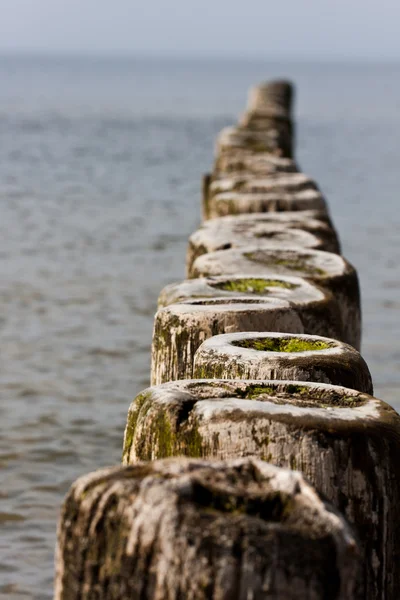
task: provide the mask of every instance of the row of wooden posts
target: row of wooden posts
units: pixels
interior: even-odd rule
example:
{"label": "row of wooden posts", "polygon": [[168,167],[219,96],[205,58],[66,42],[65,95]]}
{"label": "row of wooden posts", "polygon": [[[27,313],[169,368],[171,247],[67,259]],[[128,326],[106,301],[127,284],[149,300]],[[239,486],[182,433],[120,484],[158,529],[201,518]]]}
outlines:
{"label": "row of wooden posts", "polygon": [[78,478],[65,500],[59,525],[55,599],[229,600],[282,599],[400,599],[400,516],[400,417],[391,407],[374,397],[369,369],[360,354],[361,318],[357,271],[340,255],[340,244],[323,196],[313,180],[301,172],[293,157],[292,85],[284,80],[259,85],[251,91],[246,112],[237,126],[224,129],[218,137],[213,171],[203,179],[203,225],[190,237],[187,258],[187,279],[162,290],[155,319],[152,349],[151,387],[137,396],[129,410],[123,447],[123,465]]}

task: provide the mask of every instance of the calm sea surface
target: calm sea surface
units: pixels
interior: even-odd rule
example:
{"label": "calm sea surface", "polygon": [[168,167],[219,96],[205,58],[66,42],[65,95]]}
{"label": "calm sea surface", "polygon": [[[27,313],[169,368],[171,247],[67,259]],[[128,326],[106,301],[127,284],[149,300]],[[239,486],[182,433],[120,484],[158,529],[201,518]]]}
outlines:
{"label": "calm sea surface", "polygon": [[165,284],[183,278],[187,237],[200,223],[200,176],[211,166],[214,138],[221,128],[234,122],[245,106],[247,87],[260,80],[278,75],[293,78],[297,85],[298,159],[304,171],[316,178],[327,197],[346,257],[358,268],[362,289],[364,324],[363,352],[374,378],[376,395],[400,409],[400,102],[400,66],[309,65],[218,62],[51,60],[2,58],[0,62],[0,419],[1,427],[0,450],[0,598],[46,600],[51,598],[56,525],[60,504],[72,481],[79,475],[120,460],[125,419],[131,399],[148,384],[151,331],[158,293]]}

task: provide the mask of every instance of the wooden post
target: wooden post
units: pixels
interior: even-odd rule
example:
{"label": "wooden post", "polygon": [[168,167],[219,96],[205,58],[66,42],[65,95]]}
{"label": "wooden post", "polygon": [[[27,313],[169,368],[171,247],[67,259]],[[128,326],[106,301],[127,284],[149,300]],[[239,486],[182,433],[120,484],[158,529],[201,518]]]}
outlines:
{"label": "wooden post", "polygon": [[182,455],[221,458],[256,456],[278,466],[298,469],[354,524],[360,540],[363,564],[364,598],[371,600],[379,598],[400,598],[400,576],[398,570],[400,555],[400,521],[398,508],[400,501],[400,416],[386,403],[365,394],[338,386],[301,382],[285,382],[250,380],[193,380],[174,382],[148,389],[135,400],[130,409],[125,433],[124,462],[130,463],[140,459],[148,460],[173,455]]}
{"label": "wooden post", "polygon": [[246,300],[262,300],[266,298],[275,298],[287,301],[295,309],[301,320],[304,328],[304,333],[324,336],[344,341],[345,337],[340,312],[336,298],[327,289],[322,289],[302,278],[279,275],[270,278],[263,276],[235,276],[201,277],[166,286],[159,295],[158,306],[162,308],[171,304],[199,299],[225,298],[227,300],[239,296]]}
{"label": "wooden post", "polygon": [[262,111],[247,111],[239,118],[239,127],[252,131],[265,132],[279,128],[279,131],[284,131],[287,137],[291,142],[291,157],[294,153],[293,148],[294,128],[292,120],[278,107],[270,107],[272,108]]}
{"label": "wooden post", "polygon": [[[214,219],[205,222],[213,225],[209,230],[201,229],[193,233],[189,241],[189,254],[187,258],[187,276],[191,277],[191,267],[195,259],[202,254],[215,251],[249,246],[261,248],[270,248],[274,249],[289,248],[313,249],[329,251],[323,239],[310,232],[299,229],[284,227],[279,227],[273,223],[259,223],[255,220],[244,228],[243,233],[234,234],[229,227],[220,228],[214,223],[220,219]],[[193,251],[197,251],[197,257]]]}
{"label": "wooden post", "polygon": [[373,395],[373,389],[371,375],[367,365],[359,353],[351,346],[329,338],[302,334],[246,332],[213,336],[202,344],[194,356],[193,377],[201,379],[207,378],[277,380],[308,381],[338,385]]}
{"label": "wooden post", "polygon": [[243,173],[260,177],[282,172],[298,172],[298,167],[293,159],[278,157],[267,152],[259,152],[250,150],[238,149],[237,152],[224,153],[217,155],[214,165],[214,174],[224,175]]}
{"label": "wooden post", "polygon": [[294,211],[317,210],[321,212],[325,212],[329,219],[327,206],[324,198],[318,190],[309,189],[305,190],[289,192],[282,192],[278,190],[274,190],[269,192],[241,192],[232,191],[222,192],[212,197],[208,197],[203,207],[202,213],[204,221],[215,218],[224,216],[256,213],[264,213],[290,211]]}
{"label": "wooden post", "polygon": [[248,99],[247,109],[249,113],[254,113],[269,114],[280,110],[282,115],[289,117],[291,116],[294,93],[294,89],[292,83],[286,80],[275,80],[262,83],[255,86],[250,89]]}
{"label": "wooden post", "polygon": [[326,203],[321,193],[312,179],[301,173],[277,173],[261,178],[257,178],[244,174],[238,174],[223,178],[212,178],[209,183],[207,197],[203,196],[203,214],[205,220],[231,214],[238,214],[260,212],[273,212],[285,210],[319,210],[327,213]]}
{"label": "wooden post", "polygon": [[201,227],[190,236],[188,247],[186,265],[186,274],[190,278],[192,265],[195,259],[202,254],[220,250],[252,245],[275,245],[279,244],[283,247],[299,246],[305,248],[313,248],[336,253],[340,253],[339,241],[335,231],[326,221],[318,219],[319,211],[296,211],[292,212],[245,214],[215,218],[204,222]]}
{"label": "wooden post", "polygon": [[290,124],[284,120],[277,120],[272,128],[261,130],[254,130],[243,127],[225,127],[219,134],[216,141],[215,154],[216,157],[223,154],[227,155],[235,155],[238,151],[249,150],[253,152],[266,153],[285,158],[293,158],[292,141],[292,133]]}
{"label": "wooden post", "polygon": [[250,90],[247,112],[243,115],[239,122],[242,127],[254,130],[268,130],[276,127],[276,123],[282,122],[286,124],[288,135],[293,143],[294,133],[293,123],[291,119],[291,112],[293,92],[293,88],[289,82],[271,82],[259,85]]}
{"label": "wooden post", "polygon": [[74,483],[65,501],[59,525],[55,600],[118,600],[122,599],[163,600],[189,599],[194,600],[268,598],[272,600],[334,599],[354,600],[359,588],[360,554],[353,532],[342,516],[305,481],[300,473],[279,469],[256,459],[215,462],[175,459],[130,467],[105,469],[82,477]]}
{"label": "wooden post", "polygon": [[287,301],[274,298],[251,299],[237,295],[229,298],[194,299],[170,305],[158,311],[155,317],[152,346],[151,384],[154,385],[178,379],[184,379],[192,376],[193,361],[195,353],[203,341],[216,334],[238,331],[273,331],[303,333],[304,327],[298,312]]}
{"label": "wooden post", "polygon": [[212,175],[209,173],[204,173],[202,179],[202,213],[207,214],[209,209],[208,208],[209,189],[212,178]]}
{"label": "wooden post", "polygon": [[284,173],[278,172],[265,177],[255,177],[251,175],[243,174],[233,174],[229,176],[225,176],[213,177],[211,182],[209,191],[212,196],[225,192],[232,192],[234,191],[248,193],[268,193],[273,191],[277,191],[283,193],[299,192],[307,190],[319,190],[315,181],[303,173],[297,172],[286,172]]}
{"label": "wooden post", "polygon": [[192,277],[200,277],[244,273],[248,276],[258,276],[262,275],[269,277],[283,274],[303,277],[331,291],[338,301],[344,333],[343,341],[359,349],[361,336],[361,319],[360,296],[358,278],[355,268],[342,257],[332,253],[314,250],[289,249],[283,250],[260,249],[256,247],[249,247],[221,251],[205,254],[196,259],[192,268]]}

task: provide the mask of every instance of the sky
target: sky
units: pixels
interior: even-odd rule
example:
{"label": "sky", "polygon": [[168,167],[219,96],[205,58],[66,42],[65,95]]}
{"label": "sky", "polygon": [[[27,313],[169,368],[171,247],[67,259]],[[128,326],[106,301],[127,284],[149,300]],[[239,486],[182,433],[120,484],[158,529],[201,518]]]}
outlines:
{"label": "sky", "polygon": [[60,54],[173,56],[183,58],[204,57],[317,60],[400,60],[400,36],[398,32],[400,20],[400,0],[146,0],[0,0],[1,11],[0,30],[0,53],[20,52]]}

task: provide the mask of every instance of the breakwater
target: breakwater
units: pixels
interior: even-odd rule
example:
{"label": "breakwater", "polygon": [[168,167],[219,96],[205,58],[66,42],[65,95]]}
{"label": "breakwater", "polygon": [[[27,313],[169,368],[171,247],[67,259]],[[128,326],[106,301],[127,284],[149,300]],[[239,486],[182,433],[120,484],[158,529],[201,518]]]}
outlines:
{"label": "breakwater", "polygon": [[[399,415],[373,396],[368,368],[359,354],[361,325],[357,271],[338,253],[339,245],[329,217],[326,201],[314,181],[299,172],[293,160],[293,128],[290,110],[291,86],[280,83],[257,88],[238,127],[223,132],[219,137],[214,171],[203,180],[203,214],[222,231],[223,247],[212,248],[203,242],[191,243],[188,258],[188,281],[171,292],[186,298],[165,303],[156,316],[152,352],[152,387],[138,396],[129,412],[124,445],[124,463],[181,455],[222,459],[255,456],[279,466],[299,470],[348,518],[357,533],[363,572],[349,585],[338,559],[333,567],[338,598],[353,597],[362,586],[366,598],[395,598],[398,584],[393,573],[397,550],[396,519],[390,498],[398,498],[395,455],[398,451]],[[131,574],[122,568],[136,543],[134,532],[150,526],[140,511],[131,523],[132,534],[123,542],[114,525],[124,512],[116,508],[129,471],[120,470],[111,476],[116,488],[96,487],[95,499],[90,499],[83,481],[73,486],[61,523],[56,597],[62,598],[72,587],[89,598],[94,588],[105,598],[116,597],[111,590],[133,589]],[[208,502],[201,503],[203,488],[190,485],[200,493],[192,498],[204,507],[237,516],[238,500],[230,511],[207,489]],[[236,333],[257,332],[232,339],[223,353],[206,347],[209,337]],[[246,233],[239,243],[242,214],[252,215],[254,225],[261,217],[266,227],[241,227]],[[317,223],[302,230],[299,215],[305,211],[314,211],[309,220]],[[190,280],[209,288],[209,294],[190,294]],[[191,597],[228,597],[202,590],[199,584]],[[116,554],[106,568],[100,568],[103,554],[114,548]],[[271,218],[276,212],[288,214],[287,226]],[[178,597],[184,588],[176,577],[177,589],[165,597]],[[242,348],[242,361],[234,360],[232,348]],[[99,502],[104,509],[97,518],[91,502]],[[152,476],[146,468],[135,472],[138,479]],[[327,249],[315,249],[327,239],[336,245]],[[327,597],[322,582],[313,597]],[[150,581],[142,597],[161,597],[153,594]],[[249,598],[241,580],[237,597]],[[162,569],[162,554],[159,567],[152,565],[156,580]],[[297,598],[295,589],[289,585],[284,592]],[[241,488],[241,499],[249,503],[248,493]],[[97,562],[97,577],[87,568]],[[229,361],[229,380],[223,379]],[[229,463],[222,463],[221,470],[232,468]],[[119,553],[124,543],[131,551]],[[265,521],[275,522],[270,511]],[[80,554],[80,544],[87,544]],[[248,593],[259,593],[262,587]]]}

